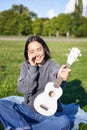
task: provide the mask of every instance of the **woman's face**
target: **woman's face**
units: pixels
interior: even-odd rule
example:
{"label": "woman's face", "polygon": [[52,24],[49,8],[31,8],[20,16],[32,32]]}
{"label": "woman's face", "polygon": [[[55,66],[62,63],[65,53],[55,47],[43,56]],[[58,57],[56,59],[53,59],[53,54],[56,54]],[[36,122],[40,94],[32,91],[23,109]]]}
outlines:
{"label": "woman's face", "polygon": [[43,64],[45,56],[44,48],[43,47],[39,42],[35,41],[31,42],[28,46],[28,55],[30,64],[36,65],[35,64],[40,66],[41,65]]}

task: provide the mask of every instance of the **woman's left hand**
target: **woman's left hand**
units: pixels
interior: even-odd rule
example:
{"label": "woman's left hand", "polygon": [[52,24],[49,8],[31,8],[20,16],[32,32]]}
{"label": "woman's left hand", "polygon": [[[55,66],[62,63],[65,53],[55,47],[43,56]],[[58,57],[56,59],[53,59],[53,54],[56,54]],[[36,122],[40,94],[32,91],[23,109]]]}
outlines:
{"label": "woman's left hand", "polygon": [[70,72],[72,71],[68,68],[67,67],[66,65],[62,65],[60,69],[59,68],[58,76],[61,77],[65,82],[70,76]]}

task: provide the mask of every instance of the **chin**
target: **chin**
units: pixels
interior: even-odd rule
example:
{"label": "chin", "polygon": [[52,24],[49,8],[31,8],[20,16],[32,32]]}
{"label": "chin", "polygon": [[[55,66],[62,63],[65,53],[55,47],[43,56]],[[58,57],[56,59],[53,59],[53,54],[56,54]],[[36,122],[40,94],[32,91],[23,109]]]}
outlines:
{"label": "chin", "polygon": [[42,64],[42,61],[38,61],[35,63],[39,64]]}
{"label": "chin", "polygon": [[36,62],[37,64],[41,64],[43,62]]}

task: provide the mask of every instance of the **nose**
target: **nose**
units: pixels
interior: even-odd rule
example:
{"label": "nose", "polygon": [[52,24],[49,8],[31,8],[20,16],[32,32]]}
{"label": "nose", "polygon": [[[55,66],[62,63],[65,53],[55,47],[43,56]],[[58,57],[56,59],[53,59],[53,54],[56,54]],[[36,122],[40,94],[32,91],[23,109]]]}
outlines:
{"label": "nose", "polygon": [[39,52],[37,50],[35,53],[35,56],[38,56],[39,54]]}
{"label": "nose", "polygon": [[38,52],[36,50],[33,55],[34,58],[38,56]]}

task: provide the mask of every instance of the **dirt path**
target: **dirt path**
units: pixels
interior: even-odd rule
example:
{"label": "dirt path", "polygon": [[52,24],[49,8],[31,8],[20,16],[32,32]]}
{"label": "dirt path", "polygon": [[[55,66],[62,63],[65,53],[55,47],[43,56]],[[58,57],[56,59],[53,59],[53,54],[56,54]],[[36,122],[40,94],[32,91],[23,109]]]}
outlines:
{"label": "dirt path", "polygon": [[[44,40],[50,42],[87,42],[87,38],[58,38],[52,37],[54,38],[50,37],[52,38],[47,37],[49,38],[43,37]],[[0,40],[9,41],[9,40],[13,40],[22,41],[22,40],[26,41],[28,37],[0,37]]]}

